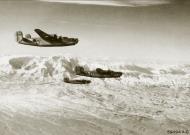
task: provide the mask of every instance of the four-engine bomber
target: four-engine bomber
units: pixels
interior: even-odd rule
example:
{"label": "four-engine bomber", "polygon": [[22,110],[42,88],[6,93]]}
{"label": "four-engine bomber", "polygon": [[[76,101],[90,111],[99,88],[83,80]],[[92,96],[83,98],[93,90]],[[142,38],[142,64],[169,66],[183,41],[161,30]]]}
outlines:
{"label": "four-engine bomber", "polygon": [[72,38],[60,36],[58,36],[55,34],[48,34],[43,31],[39,29],[35,29],[34,31],[40,36],[38,37],[31,37],[30,33],[29,35],[28,33],[24,38],[22,31],[17,31],[16,34],[16,39],[19,44],[34,46],[39,47],[62,47],[75,45],[79,42],[78,38]]}

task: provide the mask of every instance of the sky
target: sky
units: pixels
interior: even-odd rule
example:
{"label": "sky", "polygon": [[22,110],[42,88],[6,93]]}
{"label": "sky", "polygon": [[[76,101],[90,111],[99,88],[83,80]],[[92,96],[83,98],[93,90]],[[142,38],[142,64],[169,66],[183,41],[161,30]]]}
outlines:
{"label": "sky", "polygon": [[[0,53],[7,55],[60,55],[69,54],[76,56],[94,58],[102,58],[106,57],[110,58],[143,60],[147,59],[154,60],[189,61],[190,57],[190,2],[186,0],[108,0],[101,1],[95,0],[91,1],[69,0],[16,0],[0,0],[0,38]],[[22,30],[24,34],[31,33],[32,36],[38,36],[32,31],[36,28],[40,28],[48,33],[54,33],[65,36],[79,38],[79,43],[75,46],[59,48],[42,48],[20,45],[15,42],[15,32],[18,30]]]}

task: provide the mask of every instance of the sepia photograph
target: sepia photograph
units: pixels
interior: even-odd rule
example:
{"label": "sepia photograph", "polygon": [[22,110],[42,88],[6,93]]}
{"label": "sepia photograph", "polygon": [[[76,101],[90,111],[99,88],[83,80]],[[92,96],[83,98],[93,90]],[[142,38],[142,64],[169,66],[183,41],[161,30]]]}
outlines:
{"label": "sepia photograph", "polygon": [[190,135],[190,0],[0,0],[0,135]]}

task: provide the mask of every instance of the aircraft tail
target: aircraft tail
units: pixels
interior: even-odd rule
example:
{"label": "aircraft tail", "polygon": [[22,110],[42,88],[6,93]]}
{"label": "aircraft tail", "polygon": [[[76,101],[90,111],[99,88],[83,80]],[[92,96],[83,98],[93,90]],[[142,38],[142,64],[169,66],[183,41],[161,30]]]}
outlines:
{"label": "aircraft tail", "polygon": [[22,31],[17,31],[16,34],[16,40],[18,43],[22,41],[23,37],[23,35]]}

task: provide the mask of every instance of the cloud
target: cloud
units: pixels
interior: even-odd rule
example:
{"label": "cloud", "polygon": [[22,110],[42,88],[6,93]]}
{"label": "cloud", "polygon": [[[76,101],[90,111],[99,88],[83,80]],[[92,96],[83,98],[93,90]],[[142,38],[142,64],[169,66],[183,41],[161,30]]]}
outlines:
{"label": "cloud", "polygon": [[172,1],[168,0],[128,0],[124,2],[125,4],[125,2],[130,4],[134,6],[146,6],[157,5],[168,4]]}
{"label": "cloud", "polygon": [[97,5],[112,6],[116,6],[123,7],[121,6],[128,7],[145,6],[157,5],[166,4],[168,4],[173,1],[171,0],[41,0],[39,1],[48,2],[53,2],[66,3],[75,4],[92,5]]}

